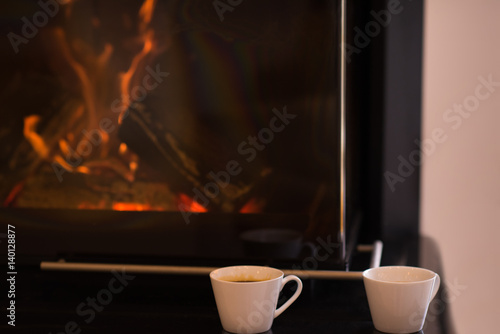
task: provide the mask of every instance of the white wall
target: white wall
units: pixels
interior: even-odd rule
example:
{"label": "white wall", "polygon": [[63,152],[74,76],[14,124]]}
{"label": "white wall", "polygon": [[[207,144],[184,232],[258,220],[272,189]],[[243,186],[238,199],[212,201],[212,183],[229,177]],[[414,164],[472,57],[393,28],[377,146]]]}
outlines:
{"label": "white wall", "polygon": [[[437,146],[435,151],[426,157],[422,171],[422,207],[421,224],[422,234],[435,238],[441,248],[447,281],[456,288],[451,290],[449,300],[456,329],[458,334],[481,333],[499,333],[500,307],[500,74],[500,0],[427,0],[425,9],[423,127],[423,139],[432,137],[432,129],[441,128],[446,132],[447,140]],[[462,116],[446,110],[465,103],[473,111]],[[489,75],[498,84],[488,90],[477,78],[481,77],[488,79]]]}

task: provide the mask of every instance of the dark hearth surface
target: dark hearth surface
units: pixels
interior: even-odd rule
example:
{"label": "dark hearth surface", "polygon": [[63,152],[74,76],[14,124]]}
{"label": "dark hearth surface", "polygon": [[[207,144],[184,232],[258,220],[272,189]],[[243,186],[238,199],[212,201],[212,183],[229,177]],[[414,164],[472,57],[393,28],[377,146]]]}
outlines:
{"label": "dark hearth surface", "polygon": [[[225,333],[220,323],[210,281],[209,276],[150,275],[121,272],[60,272],[42,271],[36,266],[19,266],[17,271],[16,282],[16,328],[7,325],[7,319],[0,324],[0,332],[68,334],[99,333]],[[274,321],[273,327],[268,333],[279,334],[312,333],[375,334],[380,333],[373,328],[362,280],[319,280],[303,279],[304,290],[295,303]],[[417,255],[422,243],[407,241],[404,245],[385,243],[382,265],[395,264],[418,265],[430,268],[441,274],[443,285],[446,281],[442,275],[438,248],[424,238],[424,251]],[[430,306],[424,330],[420,334],[454,334],[445,306],[445,284]],[[278,304],[292,294],[295,287],[292,282],[283,289]],[[6,308],[2,301],[4,312]]]}
{"label": "dark hearth surface", "polygon": [[[180,276],[136,275],[128,273],[98,273],[42,272],[34,268],[23,268],[18,271],[16,293],[16,330],[23,333],[209,333],[224,333],[218,317],[216,306],[208,276]],[[362,281],[334,281],[304,280],[304,289],[298,300],[294,304],[275,320],[270,333],[372,333],[373,329]],[[284,288],[282,295],[290,294],[295,287],[291,284]],[[4,322],[1,326],[2,331],[9,328]]]}

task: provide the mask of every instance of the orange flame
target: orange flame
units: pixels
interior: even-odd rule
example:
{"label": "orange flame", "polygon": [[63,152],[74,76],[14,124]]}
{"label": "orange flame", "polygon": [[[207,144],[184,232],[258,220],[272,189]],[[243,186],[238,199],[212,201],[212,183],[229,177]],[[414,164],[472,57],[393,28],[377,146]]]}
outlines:
{"label": "orange flame", "polygon": [[41,158],[46,159],[49,157],[50,150],[47,146],[43,139],[36,131],[37,126],[40,120],[40,116],[36,115],[32,115],[24,118],[24,126],[23,133],[25,137],[30,143],[35,151]]}
{"label": "orange flame", "polygon": [[131,102],[129,91],[131,81],[141,61],[150,53],[153,48],[153,43],[154,31],[147,28],[151,21],[154,10],[156,4],[156,0],[145,0],[139,11],[139,17],[140,21],[139,26],[140,31],[143,36],[144,42],[141,52],[134,57],[128,70],[122,74],[120,89],[122,98],[125,105],[119,116],[118,122],[121,124],[127,110],[130,106]]}
{"label": "orange flame", "polygon": [[146,0],[141,7],[139,11],[139,16],[141,20],[140,31],[142,31],[146,30],[147,26],[151,22],[154,9],[156,4],[156,0]]}
{"label": "orange flame", "polygon": [[200,213],[207,212],[207,209],[203,206],[188,196],[188,195],[181,193],[179,196],[179,205],[182,205],[185,209],[185,211],[192,212],[196,212]]}

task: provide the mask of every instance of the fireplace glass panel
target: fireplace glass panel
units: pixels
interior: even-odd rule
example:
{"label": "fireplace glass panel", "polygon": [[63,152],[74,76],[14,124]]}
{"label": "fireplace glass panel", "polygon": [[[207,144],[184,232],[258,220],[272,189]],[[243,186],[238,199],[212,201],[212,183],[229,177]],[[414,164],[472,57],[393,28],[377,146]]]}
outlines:
{"label": "fireplace glass panel", "polygon": [[269,229],[281,225],[273,223],[278,215],[296,215],[298,222],[290,226],[314,241],[318,236],[333,237],[335,242],[345,242],[341,224],[340,165],[341,144],[340,91],[340,2],[312,0],[272,1],[173,1],[9,0],[3,2],[1,26],[3,38],[0,45],[3,68],[0,80],[0,113],[1,204],[4,209],[114,211],[152,211],[180,213],[185,223],[211,214],[260,215]]}

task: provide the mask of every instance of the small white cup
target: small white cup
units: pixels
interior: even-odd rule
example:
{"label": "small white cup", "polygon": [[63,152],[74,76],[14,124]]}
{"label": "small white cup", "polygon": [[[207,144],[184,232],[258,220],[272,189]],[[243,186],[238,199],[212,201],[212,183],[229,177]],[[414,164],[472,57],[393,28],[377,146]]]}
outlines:
{"label": "small white cup", "polygon": [[[210,277],[218,311],[222,326],[227,332],[236,333],[259,333],[267,331],[271,328],[274,319],[278,316],[294,302],[302,291],[302,282],[297,276],[291,275],[285,277],[282,271],[270,267],[254,266],[233,266],[218,269],[211,272]],[[287,282],[292,281],[297,281],[298,286],[295,292],[280,308],[276,309],[279,293]]]}
{"label": "small white cup", "polygon": [[440,286],[440,279],[439,275],[429,270],[415,267],[397,266],[387,266],[369,269],[363,272],[363,279],[368,300],[370,311],[375,328],[379,331],[389,333],[412,333],[420,331],[423,327],[429,304],[435,296]]}

